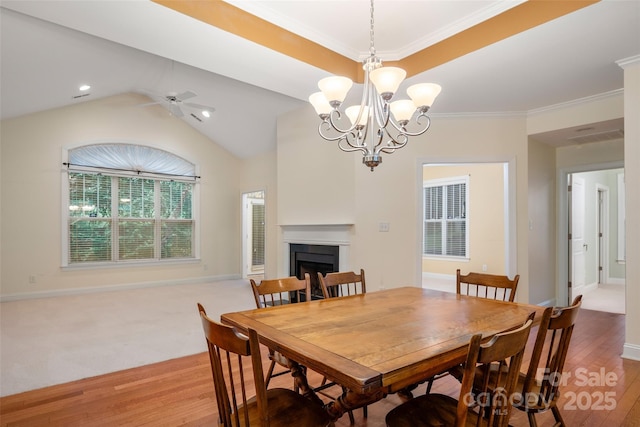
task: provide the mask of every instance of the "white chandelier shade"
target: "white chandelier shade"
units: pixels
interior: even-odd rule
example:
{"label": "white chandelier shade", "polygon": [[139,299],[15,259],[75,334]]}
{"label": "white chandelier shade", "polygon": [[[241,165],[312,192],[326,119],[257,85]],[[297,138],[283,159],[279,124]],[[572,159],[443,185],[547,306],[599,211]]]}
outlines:
{"label": "white chandelier shade", "polygon": [[[410,137],[421,135],[429,129],[431,122],[427,114],[441,90],[441,86],[433,83],[419,83],[408,87],[407,92],[410,99],[391,101],[406,76],[405,70],[397,67],[382,67],[382,61],[376,56],[373,41],[373,0],[371,0],[371,37],[370,56],[363,61],[363,68],[365,72],[363,93],[360,105],[351,106],[341,112],[341,107],[353,85],[352,80],[343,76],[333,76],[321,79],[318,83],[320,91],[310,95],[309,100],[321,120],[318,131],[323,139],[336,142],[341,150],[346,152],[359,151],[363,152],[363,163],[372,170],[382,162],[381,153],[391,153],[407,144]],[[343,114],[347,116],[351,124],[348,128],[340,127]]]}

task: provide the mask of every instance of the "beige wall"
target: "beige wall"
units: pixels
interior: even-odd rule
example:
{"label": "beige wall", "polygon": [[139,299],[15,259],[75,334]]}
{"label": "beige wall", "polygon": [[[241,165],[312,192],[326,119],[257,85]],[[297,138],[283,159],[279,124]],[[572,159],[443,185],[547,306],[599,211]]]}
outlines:
{"label": "beige wall", "polygon": [[278,121],[277,177],[278,195],[278,225],[314,224],[355,224],[355,207],[357,198],[354,185],[354,162],[356,158],[354,153],[344,154],[337,148],[336,143],[326,142],[317,135],[319,120],[312,107],[308,105],[299,110],[281,116]]}
{"label": "beige wall", "polygon": [[[400,286],[419,286],[421,282],[421,229],[420,212],[423,163],[463,162],[513,162],[514,188],[514,209],[526,211],[527,180],[525,122],[524,117],[444,118],[434,119],[432,127],[427,133],[411,141],[408,146],[393,154],[384,155],[382,164],[373,172],[361,164],[361,156],[356,153],[343,153],[332,144],[323,141],[315,131],[319,121],[310,107],[289,113],[278,125],[288,127],[287,132],[278,135],[278,153],[279,221],[296,213],[295,224],[313,224],[322,219],[322,223],[353,223],[350,268],[365,268],[371,291]],[[524,302],[528,300],[526,265],[518,257],[515,269],[521,274],[522,292],[517,293]],[[515,250],[526,254],[526,220],[518,219],[514,234],[525,235],[524,239],[518,238]],[[324,164],[304,167],[299,164],[304,159],[316,159]],[[293,197],[289,192],[293,187],[305,190],[302,197]],[[389,222],[390,232],[378,232],[379,222]],[[314,212],[307,217],[301,213],[300,204],[307,204],[302,210]],[[320,195],[316,199],[305,195]]]}
{"label": "beige wall", "polygon": [[505,194],[504,163],[466,163],[462,165],[450,166],[428,166],[423,167],[425,181],[436,179],[469,176],[469,185],[468,190],[469,204],[467,208],[469,225],[469,260],[444,259],[433,257],[424,257],[422,263],[422,272],[455,277],[456,269],[460,268],[463,274],[472,271],[481,272],[486,265],[486,273],[504,275],[506,271],[505,258],[505,209],[504,202]]}
{"label": "beige wall", "polygon": [[555,148],[530,139],[528,155],[529,172],[528,183],[528,233],[529,239],[527,255],[529,266],[530,301],[538,303],[556,304],[556,229],[555,225],[556,211],[556,189]]}
{"label": "beige wall", "polygon": [[[98,100],[3,121],[1,129],[2,240],[1,245],[2,266],[1,293],[3,298],[37,295],[52,295],[67,290],[100,289],[121,286],[188,282],[219,277],[237,277],[240,271],[240,190],[238,183],[240,161],[182,121],[170,116],[163,107],[139,108],[135,106],[148,101],[145,97],[129,94]],[[144,144],[169,151],[196,164],[201,177],[198,186],[201,195],[200,214],[200,261],[189,264],[105,269],[61,269],[62,214],[65,210],[61,200],[63,148],[91,142],[115,142]],[[29,276],[35,277],[35,283],[29,283]]]}

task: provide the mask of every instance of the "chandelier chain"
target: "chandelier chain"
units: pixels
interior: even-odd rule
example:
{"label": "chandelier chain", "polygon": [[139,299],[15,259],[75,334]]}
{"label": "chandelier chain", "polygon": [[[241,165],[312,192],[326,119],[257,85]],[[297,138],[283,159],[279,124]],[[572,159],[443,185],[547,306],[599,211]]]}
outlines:
{"label": "chandelier chain", "polygon": [[370,53],[372,56],[375,55],[374,38],[374,0],[371,0],[370,3]]}

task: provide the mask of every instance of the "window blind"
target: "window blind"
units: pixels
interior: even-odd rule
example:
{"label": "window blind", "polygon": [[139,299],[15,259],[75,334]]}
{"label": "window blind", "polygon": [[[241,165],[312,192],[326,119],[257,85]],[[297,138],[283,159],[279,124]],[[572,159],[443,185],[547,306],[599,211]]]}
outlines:
{"label": "window blind", "polygon": [[467,195],[467,185],[466,178],[462,180],[436,181],[424,184],[424,216],[423,239],[423,253],[427,255],[463,257],[467,257],[467,217],[466,213]]}

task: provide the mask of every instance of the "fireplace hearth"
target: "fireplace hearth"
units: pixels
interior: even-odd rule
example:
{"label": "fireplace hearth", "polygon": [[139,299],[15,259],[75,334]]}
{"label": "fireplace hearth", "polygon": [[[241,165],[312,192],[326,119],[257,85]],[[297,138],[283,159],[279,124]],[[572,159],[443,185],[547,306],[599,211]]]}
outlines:
{"label": "fireplace hearth", "polygon": [[311,283],[311,299],[319,299],[323,298],[321,287],[317,277],[318,272],[322,274],[339,271],[339,246],[329,245],[301,244],[292,243],[290,246],[290,275],[303,279],[306,272],[310,275]]}

